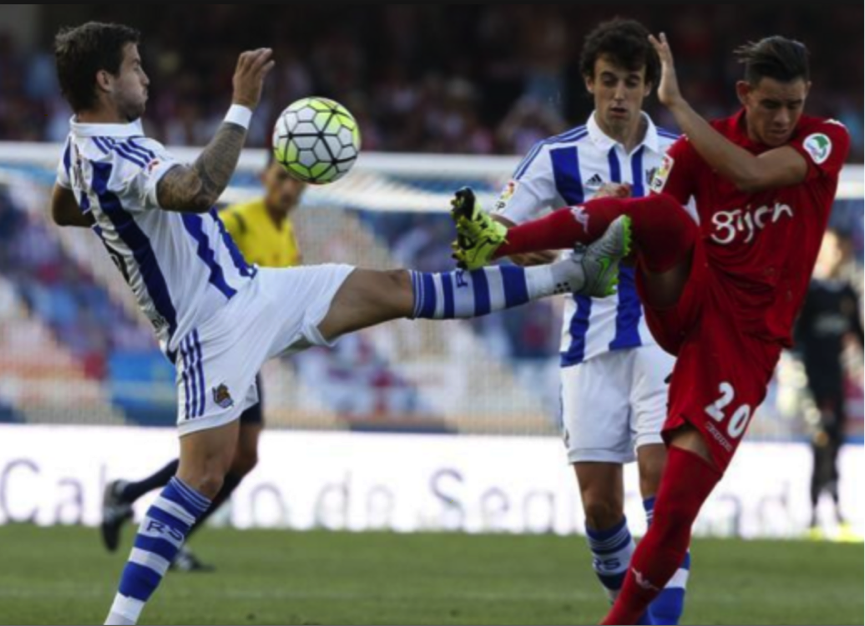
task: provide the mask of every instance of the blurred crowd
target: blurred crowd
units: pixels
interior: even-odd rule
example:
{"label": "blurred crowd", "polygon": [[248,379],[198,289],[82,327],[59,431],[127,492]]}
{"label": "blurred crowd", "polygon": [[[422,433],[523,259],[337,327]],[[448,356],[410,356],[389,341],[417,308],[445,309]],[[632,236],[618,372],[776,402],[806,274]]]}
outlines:
{"label": "blurred crowd", "polygon": [[[148,121],[150,133],[172,146],[205,144],[226,111],[236,56],[242,49],[273,46],[278,63],[251,135],[252,145],[267,146],[270,126],[280,110],[299,97],[316,94],[342,100],[359,118],[368,150],[458,153],[524,153],[537,140],[582,122],[592,108],[577,68],[582,38],[600,21],[619,15],[641,19],[652,31],[667,31],[677,56],[684,91],[698,110],[711,117],[735,111],[734,83],[742,74],[731,53],[736,46],[774,33],[802,39],[812,49],[814,86],[809,111],[838,118],[850,128],[854,141],[853,162],[863,160],[863,58],[860,53],[862,5],[763,5],[675,4],[561,5],[557,4],[405,5],[160,5],[157,11],[149,5],[41,5],[39,46],[28,51],[14,46],[7,30],[15,25],[0,25],[0,137],[9,140],[58,141],[66,135],[69,113],[58,92],[50,49],[57,28],[91,19],[126,22],[144,32],[143,53],[152,82]],[[650,109],[663,125],[674,126],[653,100]]]}

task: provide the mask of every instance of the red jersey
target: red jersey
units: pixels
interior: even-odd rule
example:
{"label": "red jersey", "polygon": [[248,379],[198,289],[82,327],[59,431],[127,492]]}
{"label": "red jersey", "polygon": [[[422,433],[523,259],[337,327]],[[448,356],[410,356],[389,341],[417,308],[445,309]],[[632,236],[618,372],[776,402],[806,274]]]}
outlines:
{"label": "red jersey", "polygon": [[[838,187],[840,173],[850,149],[850,135],[842,123],[803,115],[789,145],[806,159],[809,170],[805,181],[795,186],[752,193],[743,192],[710,168],[685,137],[670,148],[662,169],[655,178],[652,191],[669,194],[684,206],[695,199],[708,264],[727,290],[741,331],[758,338],[791,346],[794,321],[804,301]],[[750,141],[746,131],[745,111],[733,117],[713,122],[712,126],[730,141],[756,155],[769,151],[769,147]]]}

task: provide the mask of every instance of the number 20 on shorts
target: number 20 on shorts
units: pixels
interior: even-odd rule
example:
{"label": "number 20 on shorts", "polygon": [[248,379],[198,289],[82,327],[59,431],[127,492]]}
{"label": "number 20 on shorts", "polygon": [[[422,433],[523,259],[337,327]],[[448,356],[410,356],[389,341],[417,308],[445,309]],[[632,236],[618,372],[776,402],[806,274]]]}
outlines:
{"label": "number 20 on shorts", "polygon": [[[729,382],[724,382],[720,386],[721,397],[715,402],[705,409],[706,413],[714,420],[722,425],[728,417],[724,411],[734,403],[736,394],[733,386]],[[734,439],[739,439],[745,432],[748,426],[752,413],[752,408],[746,404],[741,406],[735,411],[730,419],[727,431],[730,437]]]}

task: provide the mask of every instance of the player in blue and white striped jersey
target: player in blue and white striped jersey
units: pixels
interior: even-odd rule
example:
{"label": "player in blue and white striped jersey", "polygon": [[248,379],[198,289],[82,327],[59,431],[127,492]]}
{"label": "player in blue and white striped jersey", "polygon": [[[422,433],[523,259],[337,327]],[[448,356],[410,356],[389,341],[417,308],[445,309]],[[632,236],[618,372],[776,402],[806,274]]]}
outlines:
{"label": "player in blue and white striped jersey", "polygon": [[[597,575],[613,600],[620,590],[635,546],[624,513],[623,464],[639,462],[641,490],[649,521],[666,458],[661,432],[666,417],[667,397],[666,377],[672,373],[674,360],[657,346],[645,322],[636,288],[633,268],[622,267],[617,297],[600,300],[576,294],[567,299],[561,349],[563,426],[569,461],[574,465],[586,513],[586,526]],[[604,23],[589,35],[584,46],[580,68],[597,108],[586,125],[537,144],[520,165],[497,206],[496,219],[511,227],[537,218],[544,210],[579,204],[603,194],[647,196],[650,182],[677,135],[657,127],[641,107],[660,77],[660,63],[648,40],[649,32],[639,23],[625,19]],[[681,618],[689,561],[645,618],[645,623],[674,624]],[[517,263],[530,264],[544,258],[513,258]]]}
{"label": "player in blue and white striped jersey", "polygon": [[168,171],[181,164],[157,142],[144,137],[140,120],[125,124],[85,124],[73,118],[63,157],[58,169],[57,184],[74,193],[85,216],[95,211],[103,218],[95,221],[93,228],[135,294],[139,306],[153,325],[162,349],[174,359],[196,349],[194,345],[181,346],[181,341],[210,316],[211,312],[243,290],[258,272],[247,264],[213,208],[202,214],[187,213],[168,220],[158,212],[157,184]]}
{"label": "player in blue and white striped jersey", "polygon": [[[630,251],[626,219],[612,225],[606,235],[575,259],[537,268],[499,267],[439,274],[405,271],[372,271],[341,265],[294,268],[250,268],[240,256],[212,208],[233,176],[254,110],[260,100],[265,77],[274,65],[270,49],[241,53],[234,76],[233,105],[209,145],[191,165],[177,162],[162,146],[141,136],[140,118],[144,114],[149,83],[138,50],[139,33],[121,25],[90,23],[60,32],[54,44],[60,85],[75,114],[58,170],[50,211],[59,226],[88,227],[100,238],[135,294],[141,309],[152,322],[165,353],[176,362],[180,459],[178,472],[144,516],[106,624],[135,624],[194,526],[209,511],[235,459],[241,413],[258,402],[256,376],[267,359],[317,346],[330,346],[344,334],[395,319],[449,319],[477,317],[571,290],[593,295],[610,295],[617,279],[619,261]],[[460,192],[455,208],[475,205],[471,191]]]}

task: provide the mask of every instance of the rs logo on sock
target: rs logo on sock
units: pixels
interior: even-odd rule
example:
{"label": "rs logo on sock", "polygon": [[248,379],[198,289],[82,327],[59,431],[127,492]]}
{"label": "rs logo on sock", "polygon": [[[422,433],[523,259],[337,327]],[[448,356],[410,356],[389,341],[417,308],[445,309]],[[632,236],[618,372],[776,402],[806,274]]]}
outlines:
{"label": "rs logo on sock", "polygon": [[154,532],[164,536],[169,536],[177,542],[183,542],[185,538],[185,535],[179,531],[161,522],[150,519],[146,527],[146,532]]}

